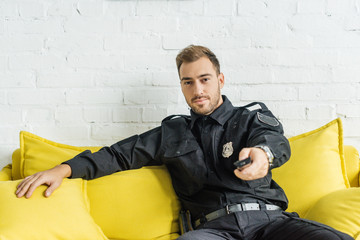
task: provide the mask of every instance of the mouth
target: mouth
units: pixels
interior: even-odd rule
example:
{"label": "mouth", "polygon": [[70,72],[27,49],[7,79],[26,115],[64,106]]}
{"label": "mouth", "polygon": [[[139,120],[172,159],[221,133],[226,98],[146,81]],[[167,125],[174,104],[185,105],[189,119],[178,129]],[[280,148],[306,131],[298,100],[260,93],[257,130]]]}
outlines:
{"label": "mouth", "polygon": [[207,98],[209,97],[197,97],[193,99],[192,102],[196,104],[202,104],[209,99]]}

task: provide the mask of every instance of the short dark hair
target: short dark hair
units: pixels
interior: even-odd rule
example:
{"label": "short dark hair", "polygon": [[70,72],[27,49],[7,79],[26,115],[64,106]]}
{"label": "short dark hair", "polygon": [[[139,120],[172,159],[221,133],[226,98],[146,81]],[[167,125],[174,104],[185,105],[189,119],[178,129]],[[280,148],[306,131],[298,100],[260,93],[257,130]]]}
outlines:
{"label": "short dark hair", "polygon": [[209,49],[207,47],[194,45],[189,45],[189,46],[180,51],[176,58],[176,62],[178,71],[178,74],[181,66],[184,62],[188,63],[193,62],[203,57],[207,57],[210,60],[214,67],[217,74],[218,76],[220,73],[220,65],[218,60],[215,54]]}

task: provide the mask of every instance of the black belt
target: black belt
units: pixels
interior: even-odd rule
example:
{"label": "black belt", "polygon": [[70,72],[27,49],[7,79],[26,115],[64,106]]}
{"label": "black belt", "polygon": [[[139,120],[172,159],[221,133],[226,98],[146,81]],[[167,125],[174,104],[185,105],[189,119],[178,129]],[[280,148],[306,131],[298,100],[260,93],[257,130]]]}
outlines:
{"label": "black belt", "polygon": [[[217,219],[217,218],[233,213],[241,211],[252,211],[261,210],[260,204],[256,203],[239,203],[241,204],[228,205],[224,208],[217,210],[206,215],[203,218],[197,219],[194,223],[196,229],[200,224]],[[267,204],[265,204],[266,209],[263,210],[282,210],[279,206]]]}

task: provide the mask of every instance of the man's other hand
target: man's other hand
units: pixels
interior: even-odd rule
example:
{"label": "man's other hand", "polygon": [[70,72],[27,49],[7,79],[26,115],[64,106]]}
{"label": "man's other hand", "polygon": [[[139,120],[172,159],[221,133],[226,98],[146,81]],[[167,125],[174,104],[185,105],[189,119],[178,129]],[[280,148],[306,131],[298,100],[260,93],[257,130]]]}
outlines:
{"label": "man's other hand", "polygon": [[26,198],[30,198],[36,188],[43,184],[48,185],[48,187],[44,194],[48,198],[56,188],[57,189],[61,184],[64,178],[71,176],[71,169],[69,165],[65,164],[61,164],[51,169],[34,174],[25,178],[17,187],[16,194],[18,198],[25,196]]}
{"label": "man's other hand", "polygon": [[252,147],[254,148],[244,148],[240,151],[239,155],[239,159],[241,160],[249,157],[252,159],[252,163],[240,169],[238,168],[234,170],[234,174],[239,178],[246,181],[258,179],[265,177],[268,173],[269,169],[269,162],[266,154],[262,149]]}

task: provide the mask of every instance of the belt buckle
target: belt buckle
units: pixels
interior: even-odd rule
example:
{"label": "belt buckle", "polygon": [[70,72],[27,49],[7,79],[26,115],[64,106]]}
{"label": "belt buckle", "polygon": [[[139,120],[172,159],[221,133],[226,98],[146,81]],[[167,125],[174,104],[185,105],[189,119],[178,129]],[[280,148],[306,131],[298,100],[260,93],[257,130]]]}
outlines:
{"label": "belt buckle", "polygon": [[[228,204],[228,206],[227,204],[225,208],[226,214],[230,214],[233,213],[230,209],[231,206],[235,206],[240,204]],[[241,209],[240,211],[243,211],[244,207],[241,203],[240,205]]]}

